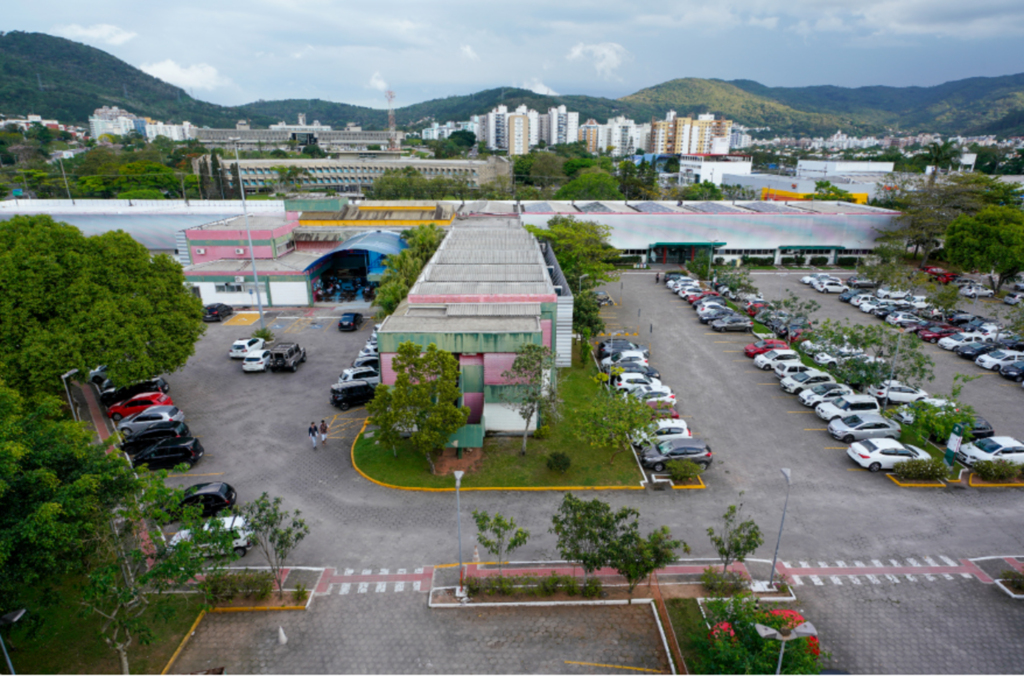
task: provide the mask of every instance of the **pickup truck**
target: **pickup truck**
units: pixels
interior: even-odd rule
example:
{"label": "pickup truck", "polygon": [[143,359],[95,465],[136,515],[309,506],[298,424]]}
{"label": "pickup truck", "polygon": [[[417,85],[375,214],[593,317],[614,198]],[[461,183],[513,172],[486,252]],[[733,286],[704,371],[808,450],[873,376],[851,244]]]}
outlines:
{"label": "pickup truck", "polygon": [[298,364],[306,361],[306,350],[295,343],[281,343],[273,346],[270,350],[271,354],[270,356],[269,367],[271,371],[277,371],[287,369],[293,372],[297,370]]}

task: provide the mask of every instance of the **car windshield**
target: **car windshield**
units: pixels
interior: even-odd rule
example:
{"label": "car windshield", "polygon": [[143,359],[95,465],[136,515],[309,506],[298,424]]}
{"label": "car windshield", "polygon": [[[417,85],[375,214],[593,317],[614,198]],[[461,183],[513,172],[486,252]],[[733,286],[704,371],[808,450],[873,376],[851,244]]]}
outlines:
{"label": "car windshield", "polygon": [[839,398],[833,403],[837,408],[841,410],[847,410],[850,406],[850,402],[843,398]]}
{"label": "car windshield", "polygon": [[806,372],[802,372],[793,375],[792,377],[794,381],[799,382],[803,382],[810,378],[812,374]]}
{"label": "car windshield", "polygon": [[341,320],[345,322],[349,322],[353,321],[354,317],[355,316],[351,313],[346,313],[341,316]]}
{"label": "car windshield", "polygon": [[824,394],[835,388],[833,383],[825,383],[814,387],[811,391],[815,394]]}
{"label": "car windshield", "polygon": [[996,359],[1001,359],[1007,356],[1007,353],[1001,350],[997,350],[990,353],[990,356]]}
{"label": "car windshield", "polygon": [[996,442],[991,439],[982,439],[975,442],[975,447],[984,452],[991,454],[997,452],[1002,448],[1001,444]]}
{"label": "car windshield", "polygon": [[855,427],[863,423],[863,420],[857,415],[853,415],[843,418],[842,421],[843,423],[851,427]]}

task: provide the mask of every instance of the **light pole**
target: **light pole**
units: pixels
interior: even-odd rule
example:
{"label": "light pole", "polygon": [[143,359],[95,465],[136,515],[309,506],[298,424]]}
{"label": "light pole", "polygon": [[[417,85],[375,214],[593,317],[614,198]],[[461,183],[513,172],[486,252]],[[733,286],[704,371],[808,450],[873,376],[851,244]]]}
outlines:
{"label": "light pole", "polygon": [[71,194],[66,176],[65,170],[63,166],[62,158],[58,157],[58,162],[59,162],[68,197],[71,201],[73,206],[75,205],[75,201]]}
{"label": "light pole", "polygon": [[582,294],[582,279],[590,276],[588,275],[590,274],[583,274],[579,276],[578,287],[578,292],[581,296]]}
{"label": "light pole", "polygon": [[464,471],[454,471],[456,499],[457,503],[457,524],[458,540],[459,562],[459,586],[457,596],[461,596],[464,594],[463,585],[463,564],[461,540],[461,521],[460,498],[460,491],[461,479],[464,474]]}
{"label": "light pole", "polygon": [[791,469],[782,467],[781,472],[785,478],[787,487],[786,498],[784,504],[784,508],[778,537],[772,564],[768,588],[772,587],[777,559],[778,552],[784,525],[790,491],[791,481]]}
{"label": "light pole", "polygon": [[767,626],[755,623],[755,629],[762,638],[777,640],[781,642],[781,647],[777,666],[776,675],[781,674],[781,667],[786,643],[790,640],[801,638],[813,637],[817,635],[816,629],[811,622],[804,622],[791,629],[784,628],[777,630]]}
{"label": "light pole", "polygon": [[[12,625],[21,619],[26,612],[25,608],[3,615],[0,619],[0,629]],[[14,675],[15,673],[12,663],[2,638],[2,633],[0,633],[0,648],[2,648],[10,674]]]}
{"label": "light pole", "polygon": [[79,420],[76,409],[72,400],[67,382],[67,378],[77,374],[79,369],[75,368],[60,376],[65,389],[69,405],[74,419],[77,423]]}
{"label": "light pole", "polygon": [[239,137],[234,137],[228,140],[235,141],[236,173],[243,209],[243,213],[247,232],[249,253],[253,276],[256,295],[260,318],[260,329],[265,328],[264,315],[263,311],[259,281],[255,260],[250,226],[245,196],[245,189],[241,179],[240,168],[240,163],[238,149]]}

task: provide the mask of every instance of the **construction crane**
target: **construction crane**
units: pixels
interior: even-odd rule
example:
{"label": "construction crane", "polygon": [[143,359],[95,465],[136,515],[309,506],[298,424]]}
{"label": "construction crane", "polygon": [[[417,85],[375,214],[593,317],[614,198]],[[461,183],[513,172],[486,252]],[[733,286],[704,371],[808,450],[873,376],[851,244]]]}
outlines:
{"label": "construction crane", "polygon": [[395,97],[395,93],[391,90],[388,90],[384,93],[388,103],[388,120],[389,138],[388,149],[393,151],[399,149],[397,138],[395,115],[392,103]]}

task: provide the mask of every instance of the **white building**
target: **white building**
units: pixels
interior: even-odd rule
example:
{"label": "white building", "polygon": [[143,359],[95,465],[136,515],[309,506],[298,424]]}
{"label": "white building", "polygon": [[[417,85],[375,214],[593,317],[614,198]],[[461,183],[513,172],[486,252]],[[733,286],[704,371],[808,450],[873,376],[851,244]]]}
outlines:
{"label": "white building", "polygon": [[718,186],[723,185],[723,175],[740,176],[749,176],[752,171],[752,158],[747,155],[736,154],[702,155],[684,154],[679,157],[680,168],[679,183],[682,185],[705,182],[710,182]]}
{"label": "white building", "polygon": [[842,161],[798,160],[796,171],[796,178],[819,180],[827,180],[831,177],[844,175],[869,173],[874,174],[883,173],[892,173],[894,169],[894,162],[854,161]]}
{"label": "white building", "polygon": [[555,108],[549,108],[547,115],[547,136],[546,140],[550,145],[572,143],[578,141],[579,119],[579,113],[567,111],[566,106],[562,105]]}
{"label": "white building", "polygon": [[508,109],[506,105],[499,105],[487,114],[480,116],[481,131],[479,140],[483,141],[488,149],[492,150],[507,149],[507,139],[508,125],[507,121]]}

